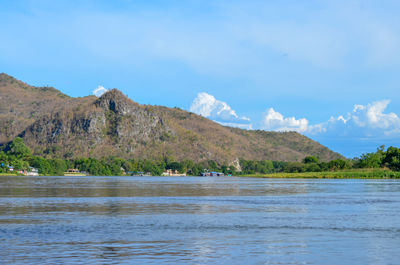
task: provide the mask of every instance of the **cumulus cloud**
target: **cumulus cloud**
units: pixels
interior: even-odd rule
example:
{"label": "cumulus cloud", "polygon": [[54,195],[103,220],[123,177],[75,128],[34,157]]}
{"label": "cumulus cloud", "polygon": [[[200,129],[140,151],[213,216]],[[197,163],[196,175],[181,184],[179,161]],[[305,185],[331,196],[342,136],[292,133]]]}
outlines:
{"label": "cumulus cloud", "polygon": [[285,118],[282,114],[276,111],[272,108],[270,108],[267,112],[263,119],[261,128],[265,130],[282,131],[295,131],[300,132],[302,133],[307,131],[309,127],[309,123],[307,119],[303,118],[299,119],[297,119],[294,117],[289,117]]}
{"label": "cumulus cloud", "polygon": [[280,113],[271,108],[267,112],[264,117],[262,123],[261,128],[265,130],[282,131],[296,131],[307,135],[314,136],[350,137],[355,138],[372,138],[400,136],[400,119],[398,115],[394,113],[384,113],[391,100],[381,100],[365,105],[354,105],[353,111],[337,117],[332,117],[327,121],[322,123],[311,125],[307,119],[303,118],[297,119],[294,117],[285,117]]}
{"label": "cumulus cloud", "polygon": [[93,89],[93,94],[98,97],[100,97],[109,90],[107,89],[102,86],[98,86],[94,91]]}
{"label": "cumulus cloud", "polygon": [[250,119],[246,117],[239,117],[233,109],[226,103],[222,101],[218,100],[213,96],[207,93],[203,92],[198,94],[191,104],[190,111],[203,116],[219,123],[226,126],[237,127],[247,129],[251,129],[252,125]]}
{"label": "cumulus cloud", "polygon": [[261,129],[269,131],[295,131],[308,136],[350,157],[357,156],[362,152],[372,151],[378,146],[382,144],[392,145],[394,141],[400,140],[400,117],[395,113],[386,111],[391,100],[382,100],[363,105],[356,104],[352,110],[345,114],[330,118],[324,122],[316,124],[311,124],[307,118],[287,117],[273,108],[269,108],[265,113],[261,122],[256,121],[254,123],[245,117],[241,117],[226,103],[217,99],[212,95],[205,93],[199,93],[192,103],[190,111],[201,115],[226,126],[237,127],[245,129],[256,129]]}
{"label": "cumulus cloud", "polygon": [[379,146],[383,144],[388,146],[398,144],[400,140],[400,119],[398,115],[394,113],[388,113],[386,110],[390,102],[389,100],[383,100],[364,105],[355,105],[352,111],[337,117],[332,117],[326,122],[311,126],[309,128],[305,134],[327,146],[349,157],[354,157],[358,156],[362,153],[368,152],[372,152]]}
{"label": "cumulus cloud", "polygon": [[352,112],[347,113],[345,116],[331,117],[327,122],[316,125],[309,128],[310,134],[320,134],[336,136],[361,137],[367,138],[386,137],[400,136],[400,119],[398,115],[394,113],[384,113],[391,100],[381,100],[365,105],[355,105]]}

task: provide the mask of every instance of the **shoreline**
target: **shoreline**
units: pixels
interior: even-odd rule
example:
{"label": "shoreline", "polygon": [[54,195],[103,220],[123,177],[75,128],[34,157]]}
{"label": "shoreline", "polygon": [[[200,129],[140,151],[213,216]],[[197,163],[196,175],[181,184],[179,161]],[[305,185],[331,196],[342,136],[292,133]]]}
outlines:
{"label": "shoreline", "polygon": [[281,173],[259,174],[251,174],[237,176],[240,177],[263,178],[289,178],[296,179],[294,178],[317,179],[400,179],[400,172],[391,171],[385,170],[375,170],[371,171],[341,171],[331,172],[327,171],[321,172],[314,172],[292,173]]}
{"label": "shoreline", "polygon": [[18,174],[6,173],[0,173],[0,176],[20,176]]}
{"label": "shoreline", "polygon": [[[226,177],[233,177],[256,178],[263,178],[290,179],[400,179],[400,172],[383,169],[360,169],[358,170],[336,171],[310,172],[294,173],[279,173],[257,174],[245,174],[241,175],[225,176]],[[65,174],[64,177],[106,177],[106,175],[93,176],[81,174]],[[8,177],[12,177],[25,176],[11,173],[0,173],[0,178],[1,176]],[[187,176],[190,177],[203,177],[201,176]],[[184,176],[179,176],[180,178],[184,178]],[[113,177],[112,175],[107,177]],[[126,175],[124,176],[131,177]]]}

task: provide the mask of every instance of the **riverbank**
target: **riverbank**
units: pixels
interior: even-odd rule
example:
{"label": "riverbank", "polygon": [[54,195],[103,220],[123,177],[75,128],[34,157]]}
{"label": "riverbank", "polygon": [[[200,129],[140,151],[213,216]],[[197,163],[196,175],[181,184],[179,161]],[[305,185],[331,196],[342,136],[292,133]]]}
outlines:
{"label": "riverbank", "polygon": [[400,172],[398,172],[382,169],[361,169],[359,170],[333,171],[321,172],[314,172],[292,173],[280,173],[260,174],[256,174],[240,175],[240,177],[268,178],[309,178],[332,179],[400,179]]}
{"label": "riverbank", "polygon": [[9,173],[0,173],[0,176],[17,176],[17,174]]}

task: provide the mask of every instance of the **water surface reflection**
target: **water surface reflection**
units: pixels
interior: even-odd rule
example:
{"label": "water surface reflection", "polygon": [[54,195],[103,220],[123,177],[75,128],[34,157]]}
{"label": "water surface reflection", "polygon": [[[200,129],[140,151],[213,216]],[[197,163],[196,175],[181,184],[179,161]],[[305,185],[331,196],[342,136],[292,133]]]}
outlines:
{"label": "water surface reflection", "polygon": [[337,264],[338,259],[343,264],[396,264],[400,259],[396,246],[400,244],[400,181],[391,180],[292,180],[278,179],[149,177],[0,177],[0,258],[4,263],[24,264],[28,263],[53,264],[116,264],[153,263],[174,264],[178,263],[201,264]]}

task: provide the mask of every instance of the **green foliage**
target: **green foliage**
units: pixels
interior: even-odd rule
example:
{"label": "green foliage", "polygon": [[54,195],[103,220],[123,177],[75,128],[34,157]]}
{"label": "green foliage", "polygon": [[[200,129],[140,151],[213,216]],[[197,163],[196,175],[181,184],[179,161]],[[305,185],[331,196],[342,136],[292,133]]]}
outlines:
{"label": "green foliage", "polygon": [[365,153],[367,154],[363,154],[355,163],[357,167],[362,168],[377,168],[381,167],[382,163],[382,159],[383,157],[381,154],[377,153]]}
{"label": "green foliage", "polygon": [[[242,170],[244,174],[250,174],[259,173],[263,174],[275,172],[274,163],[271,161],[267,160],[255,161],[245,160],[241,160],[240,163]],[[231,167],[229,171],[232,172],[234,171],[234,167]]]}
{"label": "green foliage", "polygon": [[166,165],[168,166],[165,168],[173,170],[178,170],[179,172],[183,172],[184,165],[183,164],[183,163],[176,162],[172,162]]}
{"label": "green foliage", "polygon": [[65,160],[57,159],[53,159],[48,161],[50,165],[51,171],[51,173],[58,176],[62,176],[67,170],[67,163]]}
{"label": "green foliage", "polygon": [[355,160],[354,167],[359,168],[380,168],[382,165],[385,154],[384,150],[384,146],[382,146],[376,150],[378,151],[374,153],[369,153],[363,154],[360,158],[356,159]]}
{"label": "green foliage", "polygon": [[240,164],[243,172],[245,174],[252,174],[256,173],[257,161],[240,160]]}
{"label": "green foliage", "polygon": [[208,169],[212,171],[215,171],[219,169],[219,168],[216,162],[212,160],[208,160]]}
{"label": "green foliage", "polygon": [[392,147],[393,146],[389,147],[385,153],[384,152],[383,164],[391,169],[396,171],[400,171],[400,148]]}
{"label": "green foliage", "polygon": [[7,150],[7,154],[13,156],[14,156],[19,159],[28,157],[31,155],[31,151],[25,144],[22,138],[18,137],[17,137],[8,145]]}
{"label": "green foliage", "polygon": [[0,151],[0,172],[4,173],[5,172],[7,171],[6,167],[9,163],[9,157],[2,151]]}
{"label": "green foliage", "polygon": [[53,171],[49,161],[44,158],[35,156],[31,159],[30,164],[31,166],[36,168],[39,170],[39,174],[46,175],[50,175],[52,172]]}
{"label": "green foliage", "polygon": [[92,175],[96,175],[100,176],[105,175],[107,176],[112,175],[118,175],[116,174],[112,174],[112,173],[111,169],[107,166],[107,161],[103,160],[103,162],[93,158],[80,158],[75,160],[73,164],[75,168],[80,170],[81,171],[87,172],[91,174]]}
{"label": "green foliage", "polygon": [[286,165],[285,169],[284,167],[284,172],[293,173],[300,173],[305,171],[305,168],[303,163],[297,162],[288,162]]}
{"label": "green foliage", "polygon": [[261,173],[268,173],[273,172],[273,165],[272,161],[266,160],[262,160],[264,161],[259,161],[256,166],[256,171],[260,172]]}
{"label": "green foliage", "polygon": [[[384,146],[380,146],[375,153],[367,153],[352,161],[341,159],[332,160],[328,162],[319,162],[318,158],[314,156],[309,156],[304,158],[303,162],[290,162],[263,160],[258,161],[248,160],[240,160],[242,172],[235,172],[235,167],[217,163],[216,161],[212,160],[196,163],[190,160],[177,161],[172,157],[165,157],[161,160],[137,160],[133,159],[127,160],[113,156],[101,159],[89,158],[63,159],[48,159],[41,157],[32,155],[30,150],[24,143],[23,139],[17,137],[6,147],[6,152],[0,151],[0,173],[9,173],[8,166],[12,166],[17,170],[29,170],[30,166],[38,169],[40,174],[45,175],[62,175],[70,168],[75,168],[91,175],[100,176],[118,176],[124,174],[124,172],[148,172],[155,176],[161,175],[164,170],[169,169],[176,170],[182,173],[198,176],[205,171],[217,171],[226,174],[244,175],[259,174],[284,173],[293,173],[300,174],[312,172],[341,172],[354,168],[361,169],[366,168],[370,169],[379,168],[388,168],[394,171],[400,171],[400,148],[390,147],[385,151]],[[398,175],[390,175],[389,171],[375,174],[383,174],[382,176],[392,177]]]}
{"label": "green foliage", "polygon": [[246,175],[251,177],[274,178],[320,178],[341,179],[350,178],[355,179],[353,178],[360,179],[371,179],[373,178],[378,179],[385,178],[400,179],[400,172],[391,171],[386,169],[367,169],[369,170],[361,169],[350,169],[352,170],[338,171],[312,172],[292,173],[276,173],[264,175],[257,174],[253,175]]}
{"label": "green foliage", "polygon": [[306,163],[305,166],[305,171],[308,172],[320,172],[321,170],[321,168],[318,163]]}
{"label": "green foliage", "polygon": [[312,163],[317,164],[319,163],[319,159],[317,157],[313,156],[308,156],[303,159],[303,163],[307,164]]}
{"label": "green foliage", "polygon": [[159,169],[156,164],[149,160],[145,160],[142,165],[142,168],[144,172],[149,172],[153,174],[154,175],[161,175],[163,170]]}
{"label": "green foliage", "polygon": [[340,170],[352,168],[352,163],[350,161],[341,159],[335,159],[337,160],[333,160],[328,163],[328,168],[331,170]]}

